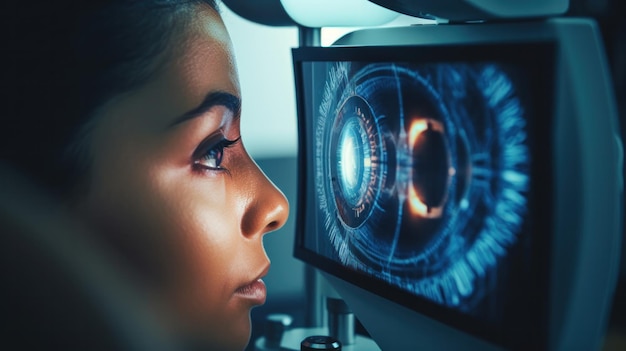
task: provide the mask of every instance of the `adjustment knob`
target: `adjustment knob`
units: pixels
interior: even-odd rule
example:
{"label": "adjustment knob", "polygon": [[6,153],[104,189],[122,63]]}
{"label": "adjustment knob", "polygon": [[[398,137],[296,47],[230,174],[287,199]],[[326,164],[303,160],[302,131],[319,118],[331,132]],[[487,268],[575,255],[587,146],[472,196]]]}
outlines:
{"label": "adjustment knob", "polygon": [[307,351],[330,350],[334,350],[341,351],[342,347],[341,342],[335,338],[330,336],[310,336],[301,341],[301,351]]}

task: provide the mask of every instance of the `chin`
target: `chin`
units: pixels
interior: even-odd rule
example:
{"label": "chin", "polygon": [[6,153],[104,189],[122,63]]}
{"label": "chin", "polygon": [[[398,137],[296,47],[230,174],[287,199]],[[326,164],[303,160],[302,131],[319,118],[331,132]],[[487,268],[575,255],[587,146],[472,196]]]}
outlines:
{"label": "chin", "polygon": [[187,337],[183,344],[183,350],[190,351],[206,351],[210,350],[221,351],[243,351],[248,344],[250,336],[249,333],[244,336],[234,335],[228,338],[223,335],[213,338],[207,335],[191,337]]}
{"label": "chin", "polygon": [[242,351],[246,348],[250,340],[251,334],[251,322],[250,311],[248,311],[242,319],[240,325],[233,330],[233,334],[236,334],[236,336],[230,339],[228,345],[224,346],[223,350]]}
{"label": "chin", "polygon": [[209,324],[213,326],[201,327],[197,327],[194,333],[186,337],[185,346],[184,350],[197,351],[205,350],[234,351],[243,351],[249,343],[251,332],[251,322],[249,311],[245,316],[242,316],[236,320],[230,320],[231,324],[225,325],[226,322],[224,318],[214,317]]}

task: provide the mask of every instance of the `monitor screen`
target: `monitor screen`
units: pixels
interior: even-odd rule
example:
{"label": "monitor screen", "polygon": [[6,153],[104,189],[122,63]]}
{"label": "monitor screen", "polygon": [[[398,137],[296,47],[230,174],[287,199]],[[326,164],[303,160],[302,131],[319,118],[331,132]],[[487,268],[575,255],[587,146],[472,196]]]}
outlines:
{"label": "monitor screen", "polygon": [[299,48],[293,50],[298,102],[300,182],[295,256],[316,267],[434,319],[500,345],[543,345],[546,340],[551,224],[551,139],[555,44],[548,42],[533,43],[436,46]]}

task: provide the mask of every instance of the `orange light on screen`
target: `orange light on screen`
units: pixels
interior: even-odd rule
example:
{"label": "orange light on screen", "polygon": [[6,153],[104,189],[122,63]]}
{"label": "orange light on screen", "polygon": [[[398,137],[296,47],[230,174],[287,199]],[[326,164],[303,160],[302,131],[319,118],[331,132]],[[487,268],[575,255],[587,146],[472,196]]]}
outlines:
{"label": "orange light on screen", "polygon": [[[425,218],[437,218],[441,216],[443,212],[443,207],[430,207],[422,201],[414,186],[409,186],[408,201],[410,210],[413,215],[419,216]],[[408,140],[410,149],[413,150],[420,135],[427,130],[434,130],[444,134],[444,126],[438,121],[425,118],[419,118],[412,121],[409,130]],[[450,168],[449,172],[454,174],[454,169]]]}
{"label": "orange light on screen", "polygon": [[409,207],[413,215],[419,216],[425,218],[440,218],[443,212],[443,207],[428,207],[419,197],[414,187],[412,185],[409,189],[408,199],[409,203]]}
{"label": "orange light on screen", "polygon": [[410,127],[409,130],[409,146],[412,150],[420,134],[424,133],[423,132],[429,128],[429,123],[428,119],[417,119],[412,122]]}

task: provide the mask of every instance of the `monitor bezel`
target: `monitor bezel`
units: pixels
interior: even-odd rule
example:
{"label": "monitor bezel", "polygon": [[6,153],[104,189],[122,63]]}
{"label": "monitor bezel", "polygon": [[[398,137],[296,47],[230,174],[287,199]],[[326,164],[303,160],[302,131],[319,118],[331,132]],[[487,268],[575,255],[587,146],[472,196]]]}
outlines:
{"label": "monitor bezel", "polygon": [[[557,45],[554,40],[542,39],[536,41],[509,43],[492,43],[398,46],[361,46],[305,47],[293,49],[293,63],[297,103],[299,145],[298,158],[298,198],[296,218],[296,238],[294,248],[294,256],[306,263],[366,290],[454,328],[495,344],[514,349],[526,348],[547,349],[549,341],[548,337],[551,264],[551,234],[553,230],[553,174],[551,166],[553,153],[552,141],[555,105],[555,69]],[[506,327],[486,323],[461,312],[444,307],[363,273],[346,268],[333,260],[305,249],[303,239],[306,234],[305,219],[309,212],[307,194],[308,185],[307,168],[308,137],[304,120],[309,114],[305,111],[302,63],[313,61],[357,61],[376,62],[397,61],[421,63],[450,62],[475,62],[494,61],[528,65],[530,61],[535,67],[531,85],[536,89],[534,97],[536,117],[528,121],[534,140],[531,151],[532,159],[531,175],[534,180],[529,197],[530,218],[534,218],[534,230],[540,227],[533,236],[532,275],[536,284],[528,291],[530,304],[536,318]]]}

